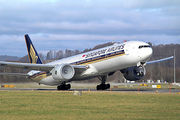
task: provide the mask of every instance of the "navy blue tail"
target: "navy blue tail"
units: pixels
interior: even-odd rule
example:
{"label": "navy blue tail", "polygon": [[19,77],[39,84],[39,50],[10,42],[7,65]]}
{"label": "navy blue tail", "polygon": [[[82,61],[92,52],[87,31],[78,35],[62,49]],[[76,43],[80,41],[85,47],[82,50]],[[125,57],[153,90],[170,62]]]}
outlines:
{"label": "navy blue tail", "polygon": [[31,40],[29,36],[28,35],[27,33],[25,36],[25,39],[27,47],[29,59],[30,63],[37,64],[42,64],[42,62],[34,46],[33,45]]}

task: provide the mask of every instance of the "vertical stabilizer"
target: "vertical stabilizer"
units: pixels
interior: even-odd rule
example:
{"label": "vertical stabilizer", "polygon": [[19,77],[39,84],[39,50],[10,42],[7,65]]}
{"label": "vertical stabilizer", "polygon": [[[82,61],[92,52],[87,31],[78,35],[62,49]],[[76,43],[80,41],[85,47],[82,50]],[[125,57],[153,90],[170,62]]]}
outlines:
{"label": "vertical stabilizer", "polygon": [[33,44],[32,43],[32,42],[28,34],[26,34],[25,37],[25,39],[27,47],[28,55],[30,63],[37,64],[42,64],[42,62]]}

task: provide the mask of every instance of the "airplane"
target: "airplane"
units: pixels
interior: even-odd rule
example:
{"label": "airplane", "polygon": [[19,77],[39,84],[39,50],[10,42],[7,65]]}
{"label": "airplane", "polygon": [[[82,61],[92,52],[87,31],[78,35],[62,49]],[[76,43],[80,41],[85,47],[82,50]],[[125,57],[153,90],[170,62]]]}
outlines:
{"label": "airplane", "polygon": [[150,61],[149,60],[153,52],[152,47],[148,43],[140,41],[129,41],[121,43],[114,43],[113,45],[95,50],[77,55],[71,57],[65,58],[48,63],[44,64],[40,58],[28,34],[24,36],[26,42],[29,60],[30,63],[24,63],[10,62],[0,61],[0,66],[27,69],[31,70],[27,74],[17,73],[0,73],[0,75],[20,75],[25,76],[29,79],[40,84],[43,84],[53,86],[57,86],[57,90],[68,90],[71,88],[71,84],[68,84],[72,81],[76,81],[85,80],[92,78],[98,77],[102,84],[97,85],[96,90],[105,90],[110,88],[110,84],[106,84],[107,77],[112,75],[119,70],[123,74],[124,78],[130,81],[136,81],[141,79],[145,76],[146,72],[145,65],[163,61],[169,60],[173,58],[173,56],[158,60]]}

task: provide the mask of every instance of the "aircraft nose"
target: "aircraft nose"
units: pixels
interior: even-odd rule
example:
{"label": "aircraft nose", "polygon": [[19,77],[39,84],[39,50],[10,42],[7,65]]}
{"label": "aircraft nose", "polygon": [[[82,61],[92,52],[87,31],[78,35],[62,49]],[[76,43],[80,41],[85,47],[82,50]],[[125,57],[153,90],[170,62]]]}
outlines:
{"label": "aircraft nose", "polygon": [[147,48],[144,52],[144,56],[143,57],[145,61],[149,60],[152,55],[153,52],[152,48]]}
{"label": "aircraft nose", "polygon": [[147,50],[147,54],[150,58],[151,57],[153,52],[152,48],[150,48]]}
{"label": "aircraft nose", "polygon": [[140,57],[143,63],[144,62],[145,62],[149,60],[153,53],[153,51],[151,47],[147,48],[145,48],[145,49],[141,51],[140,56],[142,57]]}

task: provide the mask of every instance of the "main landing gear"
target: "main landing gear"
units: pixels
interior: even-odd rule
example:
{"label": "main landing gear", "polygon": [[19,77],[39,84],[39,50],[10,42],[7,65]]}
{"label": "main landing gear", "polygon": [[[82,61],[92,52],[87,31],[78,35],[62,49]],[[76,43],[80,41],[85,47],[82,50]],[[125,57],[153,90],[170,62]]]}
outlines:
{"label": "main landing gear", "polygon": [[66,84],[64,83],[62,84],[58,86],[57,85],[57,90],[68,90],[72,87],[71,86],[70,84]]}
{"label": "main landing gear", "polygon": [[105,84],[106,80],[107,80],[107,76],[101,76],[97,78],[100,80],[101,80],[101,84],[99,85],[97,85],[97,88],[96,86],[97,90],[105,90],[110,88],[110,84]]}

